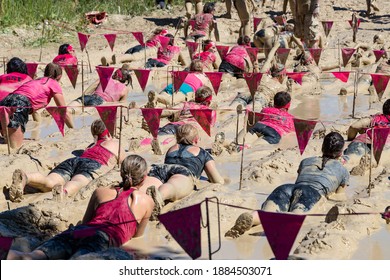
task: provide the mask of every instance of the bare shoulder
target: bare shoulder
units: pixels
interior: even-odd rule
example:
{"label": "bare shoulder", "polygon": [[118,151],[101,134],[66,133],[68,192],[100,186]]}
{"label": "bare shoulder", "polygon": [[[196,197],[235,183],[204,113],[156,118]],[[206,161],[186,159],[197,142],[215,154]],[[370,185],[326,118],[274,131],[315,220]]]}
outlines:
{"label": "bare shoulder", "polygon": [[111,188],[105,187],[99,187],[101,188],[97,188],[94,192],[93,195],[98,203],[101,203],[106,201],[111,200],[115,198],[117,193],[115,189],[110,187]]}

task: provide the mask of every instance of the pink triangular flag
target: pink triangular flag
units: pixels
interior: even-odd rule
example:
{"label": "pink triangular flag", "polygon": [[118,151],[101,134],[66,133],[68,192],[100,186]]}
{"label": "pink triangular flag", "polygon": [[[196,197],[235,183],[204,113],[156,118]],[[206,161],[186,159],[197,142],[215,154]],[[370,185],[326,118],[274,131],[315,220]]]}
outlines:
{"label": "pink triangular flag", "polygon": [[159,35],[158,37],[162,48],[164,49],[162,50],[166,50],[167,47],[169,43],[171,38],[169,37]]}
{"label": "pink triangular flag", "polygon": [[230,47],[228,46],[216,45],[217,50],[222,60],[225,58],[228,52]]}
{"label": "pink triangular flag", "polygon": [[192,29],[196,28],[195,27],[196,21],[194,20],[189,20],[188,22]]}
{"label": "pink triangular flag", "polygon": [[374,54],[376,58],[376,62],[378,62],[380,58],[384,57],[382,56],[387,52],[384,50],[373,50]]}
{"label": "pink triangular flag", "polygon": [[336,78],[345,83],[347,82],[349,78],[350,72],[331,72]]}
{"label": "pink triangular flag", "polygon": [[258,214],[266,236],[272,250],[277,260],[287,260],[291,249],[293,245],[297,235],[306,217],[305,215],[301,215],[271,212],[267,212],[259,210]]}
{"label": "pink triangular flag", "polygon": [[385,144],[390,131],[390,128],[374,128],[373,131],[373,149],[374,157],[377,163],[378,164],[379,164],[380,158]]}
{"label": "pink triangular flag", "polygon": [[287,76],[292,79],[299,84],[302,85],[302,77],[307,73],[303,72],[289,72],[291,73],[286,73]]}
{"label": "pink triangular flag", "polygon": [[262,20],[262,18],[260,18],[254,17],[253,20],[254,31],[256,31],[258,26]]}
{"label": "pink triangular flag", "polygon": [[249,56],[252,63],[253,64],[256,60],[257,62],[258,49],[256,48],[246,48],[246,50],[248,54],[248,56]]}
{"label": "pink triangular flag", "polygon": [[184,71],[172,71],[172,76],[174,88],[174,92],[178,91],[189,73],[190,72]]}
{"label": "pink triangular flag", "polygon": [[163,109],[145,108],[141,108],[141,111],[144,118],[149,128],[151,133],[154,138],[157,138],[159,126],[160,124],[160,117]]}
{"label": "pink triangular flag", "polygon": [[343,62],[343,66],[345,67],[348,63],[353,54],[355,53],[356,49],[352,48],[342,48],[341,50]]}
{"label": "pink triangular flag", "polygon": [[89,228],[85,228],[77,229],[73,231],[73,238],[76,239],[80,239],[90,237],[95,235],[97,230],[96,228],[91,227]]}
{"label": "pink triangular flag", "polygon": [[46,107],[46,110],[51,114],[57,125],[63,137],[64,135],[64,127],[67,109],[67,107],[65,106],[61,106],[57,107]]}
{"label": "pink triangular flag", "polygon": [[112,51],[113,51],[115,43],[116,38],[116,34],[104,34],[104,36],[106,39]]}
{"label": "pink triangular flag", "polygon": [[98,66],[96,66],[96,69],[99,76],[100,81],[103,91],[106,89],[107,85],[110,80],[113,73],[115,69],[114,67]]}
{"label": "pink triangular flag", "polygon": [[105,123],[106,127],[112,136],[113,135],[114,135],[116,124],[117,110],[117,106],[97,106],[95,107],[99,114],[101,119]]}
{"label": "pink triangular flag", "polygon": [[[357,28],[359,28],[361,21],[360,19],[357,19]],[[352,20],[348,20],[350,26],[353,28],[353,25]]]}
{"label": "pink triangular flag", "polygon": [[333,25],[333,21],[322,21],[322,23],[325,35],[326,35],[327,38],[331,30]]}
{"label": "pink triangular flag", "polygon": [[316,126],[317,121],[303,120],[294,118],[293,120],[296,133],[296,137],[297,137],[300,154],[302,155],[309,141],[315,126]]}
{"label": "pink triangular flag", "polygon": [[262,78],[262,73],[244,73],[244,77],[245,79],[252,96],[253,96],[258,89],[258,87]]}
{"label": "pink triangular flag", "polygon": [[6,260],[7,258],[8,253],[11,247],[13,242],[13,238],[12,237],[8,237],[0,236],[0,259],[2,260]]}
{"label": "pink triangular flag", "polygon": [[27,71],[28,74],[33,80],[36,73],[38,64],[39,63],[26,63]]}
{"label": "pink triangular flag", "polygon": [[190,109],[190,111],[194,118],[199,124],[206,133],[210,136],[211,136],[211,125],[213,122],[213,113],[212,115],[213,110],[209,109]]}
{"label": "pink triangular flag", "polygon": [[284,65],[285,65],[289,55],[291,49],[287,48],[278,48],[276,53],[278,58],[279,58],[279,62],[283,64]]}
{"label": "pink triangular flag", "polygon": [[151,70],[147,69],[133,69],[134,72],[136,76],[143,91],[145,91],[145,90],[148,80],[150,73]]}
{"label": "pink triangular flag", "polygon": [[209,79],[216,95],[217,95],[219,90],[223,74],[222,72],[204,72],[204,73]]}
{"label": "pink triangular flag", "polygon": [[139,43],[139,44],[143,46],[145,45],[144,40],[143,33],[141,32],[131,32],[134,37]]}
{"label": "pink triangular flag", "polygon": [[190,57],[194,56],[193,55],[196,51],[198,47],[199,43],[195,42],[187,41],[185,41],[187,48],[188,48]]}
{"label": "pink triangular flag", "polygon": [[79,71],[76,65],[66,65],[64,68],[65,71],[70,81],[74,89],[76,87],[77,79],[79,72]]}
{"label": "pink triangular flag", "polygon": [[317,65],[319,65],[319,62],[321,57],[322,51],[324,49],[320,48],[310,48],[308,49],[310,53]]}
{"label": "pink triangular flag", "polygon": [[385,91],[389,81],[390,77],[390,76],[379,74],[371,74],[372,80],[373,83],[376,91],[379,98],[380,99],[382,98],[384,91]]}
{"label": "pink triangular flag", "polygon": [[201,223],[200,225],[201,217],[201,212],[200,203],[195,205],[191,206],[174,211],[169,212],[159,215],[159,221],[164,225],[166,229],[184,250],[192,259],[198,259],[201,255]]}
{"label": "pink triangular flag", "polygon": [[89,39],[90,35],[88,35],[78,32],[78,37],[81,49],[82,52],[84,50]]}

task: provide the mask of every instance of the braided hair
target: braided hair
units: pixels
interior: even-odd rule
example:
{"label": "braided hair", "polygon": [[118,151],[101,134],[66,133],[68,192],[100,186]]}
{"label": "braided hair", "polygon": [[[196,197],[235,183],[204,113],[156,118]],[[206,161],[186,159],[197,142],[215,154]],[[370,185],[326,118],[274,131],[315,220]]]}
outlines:
{"label": "braided hair", "polygon": [[140,156],[136,155],[128,155],[124,160],[121,165],[120,174],[123,182],[119,185],[125,190],[127,190],[132,187],[140,185],[144,180],[147,170],[147,164],[144,158]]}
{"label": "braided hair", "polygon": [[325,137],[323,141],[322,150],[323,155],[322,156],[322,166],[318,169],[323,170],[326,164],[329,159],[335,159],[339,157],[340,156],[344,146],[345,141],[344,140],[342,136],[337,132],[329,132]]}

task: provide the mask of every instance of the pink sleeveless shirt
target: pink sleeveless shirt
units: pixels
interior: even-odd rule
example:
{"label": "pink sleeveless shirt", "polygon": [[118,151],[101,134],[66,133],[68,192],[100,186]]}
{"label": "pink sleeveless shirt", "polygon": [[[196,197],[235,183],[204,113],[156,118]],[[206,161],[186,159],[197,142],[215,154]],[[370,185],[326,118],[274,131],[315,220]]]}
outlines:
{"label": "pink sleeveless shirt", "polygon": [[216,59],[217,59],[215,54],[211,52],[205,51],[204,52],[198,53],[193,56],[193,59],[198,59],[203,63],[204,67],[211,68],[210,66],[214,63],[215,63]]}
{"label": "pink sleeveless shirt", "polygon": [[53,63],[55,63],[63,67],[68,65],[77,66],[78,61],[76,57],[70,54],[62,54],[57,56],[53,59]]}
{"label": "pink sleeveless shirt", "polygon": [[197,89],[204,85],[202,80],[199,77],[199,75],[203,75],[204,74],[194,73],[189,73],[186,77],[184,81],[184,83],[188,84],[193,90],[193,92],[196,92]]}
{"label": "pink sleeveless shirt", "polygon": [[174,57],[178,54],[180,53],[180,48],[181,47],[168,45],[165,50],[161,47],[158,49],[157,58],[156,60],[165,64],[169,64]]}
{"label": "pink sleeveless shirt", "polygon": [[109,161],[113,156],[116,157],[113,153],[100,144],[106,140],[98,140],[96,144],[91,147],[86,149],[80,157],[82,158],[86,158],[94,160],[98,162],[102,165],[108,165]]}
{"label": "pink sleeveless shirt", "polygon": [[262,109],[261,113],[264,113],[263,117],[259,122],[272,128],[276,130],[279,134],[281,136],[295,131],[293,119],[293,116],[289,113],[286,110],[273,107],[267,107]]}
{"label": "pink sleeveless shirt", "polygon": [[210,26],[212,23],[214,19],[214,17],[212,14],[208,13],[201,13],[194,16],[195,23],[193,33],[189,34],[192,36],[197,35],[202,35],[207,36],[207,32],[209,31]]}
{"label": "pink sleeveless shirt", "polygon": [[32,80],[32,78],[26,74],[22,74],[17,72],[12,72],[14,73],[5,74],[0,76],[0,101],[6,97],[8,95],[13,92],[23,84],[27,82]]}
{"label": "pink sleeveless shirt", "polygon": [[229,52],[226,56],[224,60],[232,65],[233,65],[242,70],[246,70],[246,66],[245,59],[249,60],[249,57],[245,46],[239,46],[241,45],[237,46],[234,46]]}
{"label": "pink sleeveless shirt", "polygon": [[112,79],[110,79],[106,87],[105,91],[104,92],[100,83],[99,84],[94,93],[99,96],[102,97],[103,100],[107,102],[114,102],[119,101],[122,96],[122,93],[126,87],[126,85],[116,80]]}
{"label": "pink sleeveless shirt", "polygon": [[[389,128],[390,126],[390,116],[386,116],[382,114],[376,114],[378,115],[371,116],[371,127],[376,128]],[[366,128],[364,133],[357,136],[354,140],[354,141],[359,142],[371,144],[372,135],[372,131],[371,128]],[[386,143],[390,143],[390,137],[388,137]]]}
{"label": "pink sleeveless shirt", "polygon": [[99,227],[97,228],[102,231],[106,233],[114,242],[116,246],[120,246],[129,240],[135,235],[137,227],[137,222],[135,217],[130,208],[128,200],[129,196],[133,193],[134,189],[130,188],[129,190],[117,189],[117,196],[114,200],[108,201],[99,205],[96,210],[95,215],[92,220],[87,223],[87,225]]}

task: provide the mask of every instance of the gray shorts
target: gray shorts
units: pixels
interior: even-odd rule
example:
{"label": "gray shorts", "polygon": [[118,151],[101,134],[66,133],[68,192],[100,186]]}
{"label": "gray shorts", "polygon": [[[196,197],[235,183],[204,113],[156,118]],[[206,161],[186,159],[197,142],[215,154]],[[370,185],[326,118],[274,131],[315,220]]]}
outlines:
{"label": "gray shorts", "polygon": [[[84,106],[97,106],[103,104],[104,102],[103,98],[96,94],[91,94],[93,95],[85,95],[84,98]],[[76,99],[78,102],[82,103],[82,97],[80,97]]]}
{"label": "gray shorts", "polygon": [[148,176],[154,177],[158,179],[163,183],[166,183],[173,175],[180,174],[186,176],[192,176],[192,174],[189,170],[189,169],[183,166],[175,164],[153,164],[148,174]]}
{"label": "gray shorts", "polygon": [[62,162],[53,169],[49,174],[54,173],[58,174],[63,177],[65,181],[69,181],[73,177],[80,174],[91,180],[95,179],[99,175],[95,172],[101,167],[101,164],[94,160],[86,158],[74,157],[76,158],[71,158],[66,160]]}

